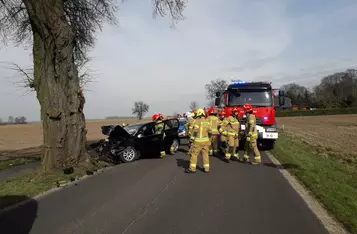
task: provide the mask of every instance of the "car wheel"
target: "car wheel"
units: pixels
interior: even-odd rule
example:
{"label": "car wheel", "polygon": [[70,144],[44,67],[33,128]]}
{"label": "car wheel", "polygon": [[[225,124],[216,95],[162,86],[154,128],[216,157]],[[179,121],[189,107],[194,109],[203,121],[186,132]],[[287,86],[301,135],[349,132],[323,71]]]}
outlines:
{"label": "car wheel", "polygon": [[178,139],[174,139],[170,147],[169,152],[171,155],[175,155],[178,150],[179,146],[179,142]]}
{"label": "car wheel", "polygon": [[137,159],[138,153],[133,147],[130,146],[128,147],[121,152],[119,156],[121,162],[126,163],[135,161]]}

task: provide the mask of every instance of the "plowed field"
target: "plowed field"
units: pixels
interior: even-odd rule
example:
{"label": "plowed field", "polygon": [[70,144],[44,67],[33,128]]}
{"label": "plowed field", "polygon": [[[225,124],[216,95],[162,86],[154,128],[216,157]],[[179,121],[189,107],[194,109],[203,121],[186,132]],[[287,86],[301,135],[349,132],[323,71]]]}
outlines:
{"label": "plowed field", "polygon": [[317,146],[320,146],[326,150],[333,151],[337,153],[357,155],[357,115],[336,115],[332,116],[317,116],[295,117],[290,117],[278,118],[278,127],[285,132],[303,139],[310,144]]}
{"label": "plowed field", "polygon": [[[0,151],[8,151],[28,149],[25,151],[31,151],[36,150],[32,148],[37,148],[42,145],[43,138],[42,133],[42,125],[39,123],[33,123],[35,124],[17,125],[4,125],[0,126]],[[101,120],[97,121],[87,121],[87,139],[90,141],[101,139],[103,136],[101,132],[101,125],[121,124],[122,122],[129,123],[127,124],[138,122],[138,120]]]}

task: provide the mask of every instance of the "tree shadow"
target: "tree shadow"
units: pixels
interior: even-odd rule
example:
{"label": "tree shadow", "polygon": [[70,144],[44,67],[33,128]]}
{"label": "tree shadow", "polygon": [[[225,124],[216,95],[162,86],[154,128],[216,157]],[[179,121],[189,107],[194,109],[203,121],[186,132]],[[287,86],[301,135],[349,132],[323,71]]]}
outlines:
{"label": "tree shadow", "polygon": [[26,202],[10,210],[6,210],[0,211],[0,227],[1,233],[21,234],[25,234],[30,233],[34,222],[37,217],[38,206],[37,201],[33,199],[26,196],[18,195],[10,195],[6,196],[0,196],[0,204],[2,207],[8,204],[14,204],[17,202],[26,201]]}
{"label": "tree shadow", "polygon": [[275,168],[280,169],[295,169],[300,167],[294,164],[286,163],[282,163],[281,165],[277,165],[273,163],[263,163],[264,166]]}

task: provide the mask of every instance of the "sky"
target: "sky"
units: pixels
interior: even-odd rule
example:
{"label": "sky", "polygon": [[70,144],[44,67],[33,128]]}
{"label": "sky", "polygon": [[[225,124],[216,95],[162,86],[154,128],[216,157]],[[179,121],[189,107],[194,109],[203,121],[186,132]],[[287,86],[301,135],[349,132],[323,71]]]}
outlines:
{"label": "sky", "polygon": [[[318,84],[321,78],[329,74],[351,68],[357,68],[357,2],[353,0],[197,0],[189,0],[184,13],[185,19],[172,28],[169,18],[152,18],[152,6],[150,0],[128,0],[120,3],[119,26],[105,26],[102,32],[98,32],[96,46],[89,52],[93,60],[89,66],[95,79],[86,88],[85,94],[86,100],[85,110],[86,118],[91,119],[103,118],[107,116],[132,116],[131,110],[135,101],[143,101],[151,106],[147,116],[157,112],[167,115],[188,111],[191,101],[196,101],[202,107],[207,105],[204,86],[212,80],[219,78],[228,80],[232,78],[250,81],[271,81],[274,88],[293,82],[309,87]],[[20,88],[15,83],[21,80],[19,75],[3,67],[0,70],[0,118],[7,121],[7,116],[26,116],[29,121],[40,121],[40,109],[35,93],[28,93],[26,89]],[[15,47],[10,44],[0,47],[0,62],[14,62],[25,68],[31,67],[32,61],[30,53],[31,49],[24,46]]]}

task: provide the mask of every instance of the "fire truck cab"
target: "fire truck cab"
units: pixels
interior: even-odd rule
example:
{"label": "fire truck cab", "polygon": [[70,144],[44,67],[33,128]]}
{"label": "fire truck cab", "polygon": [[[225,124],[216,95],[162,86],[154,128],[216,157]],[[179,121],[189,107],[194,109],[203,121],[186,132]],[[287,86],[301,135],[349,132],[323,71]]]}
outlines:
{"label": "fire truck cab", "polygon": [[[246,103],[252,104],[253,112],[256,118],[258,137],[258,145],[260,149],[270,150],[274,148],[274,144],[278,137],[277,124],[275,117],[275,106],[278,105],[282,106],[285,104],[284,91],[272,88],[271,82],[249,82],[232,80],[232,82],[223,93],[217,92],[216,95],[215,105],[221,109],[224,109],[226,113],[226,117],[230,116],[233,107],[236,106],[240,108],[239,121],[241,124],[242,131],[244,131],[245,125],[245,114],[242,106]],[[274,103],[275,96],[274,93],[279,90],[279,104]]]}

